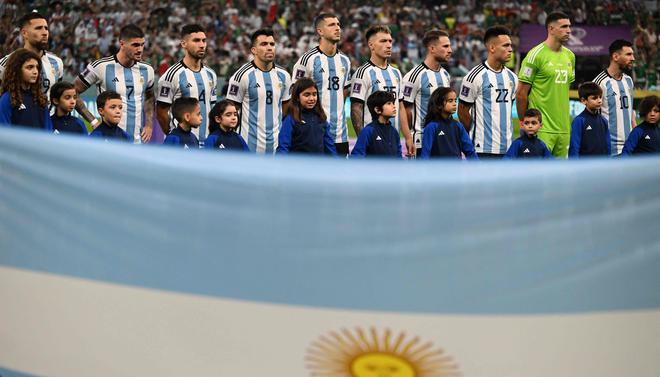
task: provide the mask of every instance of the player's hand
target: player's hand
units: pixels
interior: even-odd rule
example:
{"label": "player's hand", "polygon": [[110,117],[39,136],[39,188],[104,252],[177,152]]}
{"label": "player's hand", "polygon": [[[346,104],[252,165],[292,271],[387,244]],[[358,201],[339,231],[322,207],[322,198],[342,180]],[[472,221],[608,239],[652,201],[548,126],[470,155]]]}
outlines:
{"label": "player's hand", "polygon": [[144,126],[141,133],[142,143],[148,143],[151,139],[153,131],[153,126]]}
{"label": "player's hand", "polygon": [[407,151],[406,155],[409,157],[412,157],[416,155],[416,150],[415,145],[413,141],[412,136],[405,138],[405,142]]}

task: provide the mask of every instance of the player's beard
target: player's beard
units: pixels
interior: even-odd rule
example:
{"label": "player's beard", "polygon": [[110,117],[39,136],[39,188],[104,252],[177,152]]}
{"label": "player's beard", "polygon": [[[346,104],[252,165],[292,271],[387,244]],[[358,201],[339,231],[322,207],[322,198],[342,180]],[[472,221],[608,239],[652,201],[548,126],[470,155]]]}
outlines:
{"label": "player's beard", "polygon": [[31,44],[39,50],[47,50],[49,45],[48,41],[47,40],[45,41],[37,41]]}

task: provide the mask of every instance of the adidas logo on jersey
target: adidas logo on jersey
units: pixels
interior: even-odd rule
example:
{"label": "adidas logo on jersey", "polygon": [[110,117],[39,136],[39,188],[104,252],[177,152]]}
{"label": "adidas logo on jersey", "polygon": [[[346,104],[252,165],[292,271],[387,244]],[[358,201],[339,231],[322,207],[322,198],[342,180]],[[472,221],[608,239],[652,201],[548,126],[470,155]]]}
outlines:
{"label": "adidas logo on jersey", "polygon": [[380,84],[381,82],[377,79],[376,78],[375,84]]}
{"label": "adidas logo on jersey", "polygon": [[54,130],[53,134],[57,134],[56,135],[60,133],[58,130]]}
{"label": "adidas logo on jersey", "polygon": [[319,72],[321,73],[325,73],[325,71],[322,67]]}
{"label": "adidas logo on jersey", "polygon": [[479,143],[477,143],[476,147],[479,148],[481,147]]}
{"label": "adidas logo on jersey", "polygon": [[28,108],[24,105],[26,104],[21,104],[18,109],[19,111],[22,110],[24,110]]}
{"label": "adidas logo on jersey", "polygon": [[587,130],[592,130],[592,128],[589,124],[586,129]]}
{"label": "adidas logo on jersey", "polygon": [[187,83],[186,87],[189,88],[193,87],[191,83]]}
{"label": "adidas logo on jersey", "polygon": [[529,149],[527,148],[522,152],[525,153],[531,153]]}
{"label": "adidas logo on jersey", "polygon": [[494,86],[491,84],[489,84],[489,88],[493,88]]}
{"label": "adidas logo on jersey", "polygon": [[645,138],[645,140],[651,140],[651,137],[648,135],[646,135]]}
{"label": "adidas logo on jersey", "polygon": [[256,83],[255,88],[260,88],[260,84],[258,83]]}
{"label": "adidas logo on jersey", "polygon": [[440,136],[444,136],[445,134],[442,130],[437,134]]}
{"label": "adidas logo on jersey", "polygon": [[548,66],[552,66],[550,67],[554,66],[553,62],[549,62],[548,65]]}
{"label": "adidas logo on jersey", "polygon": [[224,144],[220,144],[218,148],[221,149],[225,149],[226,147],[225,148]]}
{"label": "adidas logo on jersey", "polygon": [[116,76],[112,81],[113,82],[119,82],[119,80]]}
{"label": "adidas logo on jersey", "polygon": [[377,136],[376,140],[379,141],[381,141],[383,139],[379,136]]}
{"label": "adidas logo on jersey", "polygon": [[188,145],[186,144],[184,144],[184,149],[189,149]]}
{"label": "adidas logo on jersey", "polygon": [[431,84],[430,82],[427,86],[427,88],[432,88],[433,86],[432,82]]}

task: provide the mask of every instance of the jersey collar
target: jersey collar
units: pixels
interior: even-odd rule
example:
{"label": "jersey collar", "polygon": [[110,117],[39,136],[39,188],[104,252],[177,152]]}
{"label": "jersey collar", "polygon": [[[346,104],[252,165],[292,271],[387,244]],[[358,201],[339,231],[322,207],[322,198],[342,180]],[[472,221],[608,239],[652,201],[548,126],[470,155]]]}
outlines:
{"label": "jersey collar", "polygon": [[183,58],[182,60],[181,58],[180,63],[184,68],[196,73],[201,72],[203,70],[204,66],[203,62],[200,62],[200,69],[199,71],[195,71],[193,70],[185,64]]}

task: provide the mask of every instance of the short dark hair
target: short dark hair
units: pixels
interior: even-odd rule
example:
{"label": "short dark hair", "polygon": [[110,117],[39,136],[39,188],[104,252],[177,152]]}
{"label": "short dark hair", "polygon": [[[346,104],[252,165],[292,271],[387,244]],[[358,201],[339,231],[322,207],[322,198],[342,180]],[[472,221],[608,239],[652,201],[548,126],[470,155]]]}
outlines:
{"label": "short dark hair", "polygon": [[66,81],[62,81],[55,83],[50,89],[50,99],[51,103],[54,103],[54,100],[59,100],[59,98],[63,95],[64,91],[72,89],[76,89],[73,83]]}
{"label": "short dark hair", "polygon": [[633,45],[632,42],[625,40],[621,39],[617,39],[610,44],[609,49],[609,54],[610,58],[612,57],[614,53],[616,53],[620,51],[625,47],[631,47],[632,49]]}
{"label": "short dark hair", "polygon": [[128,24],[120,29],[120,40],[124,40],[125,41],[130,39],[139,38],[143,38],[146,36],[141,28],[134,24]]}
{"label": "short dark hair", "polygon": [[108,100],[115,99],[123,100],[120,94],[114,91],[110,90],[102,92],[96,99],[97,107],[99,109],[103,109],[105,106]]}
{"label": "short dark hair", "polygon": [[659,97],[655,95],[651,95],[644,98],[641,102],[639,106],[639,113],[642,118],[646,117],[646,116],[654,107],[658,107],[660,110],[660,99]]}
{"label": "short dark hair", "polygon": [[330,18],[338,18],[335,14],[331,13],[321,13],[315,18],[314,23],[314,27],[317,28],[318,28],[321,23],[325,21],[325,19]]}
{"label": "short dark hair", "polygon": [[198,24],[190,24],[183,26],[181,30],[181,38],[185,38],[186,36],[190,34],[199,32],[206,33],[205,29],[200,25]]}
{"label": "short dark hair", "polygon": [[435,29],[426,32],[423,37],[422,42],[423,46],[427,48],[433,43],[437,41],[440,37],[444,36],[445,37],[449,37],[449,35],[446,31]]}
{"label": "short dark hair", "polygon": [[36,12],[33,12],[27,13],[20,18],[17,23],[19,28],[22,28],[28,25],[32,20],[37,19],[43,19],[47,21],[46,17],[35,11]]}
{"label": "short dark hair", "polygon": [[559,11],[554,11],[556,12],[552,12],[547,16],[545,24],[546,28],[547,29],[550,24],[556,21],[563,19],[570,19],[570,18],[566,13]]}
{"label": "short dark hair", "polygon": [[180,97],[173,102],[171,109],[172,114],[175,119],[180,122],[183,121],[185,113],[190,113],[194,111],[199,102],[196,98],[192,97]]}
{"label": "short dark hair", "polygon": [[385,91],[376,91],[367,98],[367,106],[372,118],[372,121],[377,122],[379,114],[376,112],[376,108],[382,109],[385,104],[389,102],[393,102],[394,103],[396,99],[392,93]]}
{"label": "short dark hair", "polygon": [[523,116],[523,120],[526,118],[537,118],[540,124],[541,122],[542,124],[542,115],[540,111],[536,109],[532,108],[530,108],[525,111]]}
{"label": "short dark hair", "polygon": [[509,29],[503,26],[499,25],[495,25],[487,29],[484,35],[483,41],[485,45],[486,44],[492,39],[499,37],[501,35],[511,36],[511,33]]}
{"label": "short dark hair", "polygon": [[378,24],[380,25],[373,25],[368,28],[365,33],[365,38],[367,42],[368,42],[370,38],[374,35],[378,33],[382,33],[391,34],[391,32],[388,26]]}
{"label": "short dark hair", "polygon": [[263,35],[264,36],[270,36],[274,37],[274,32],[272,29],[268,28],[263,28],[255,31],[251,36],[251,46],[254,46],[258,37]]}
{"label": "short dark hair", "polygon": [[591,96],[602,96],[602,88],[597,84],[593,82],[585,82],[579,85],[578,90],[579,99],[583,99],[587,100]]}

